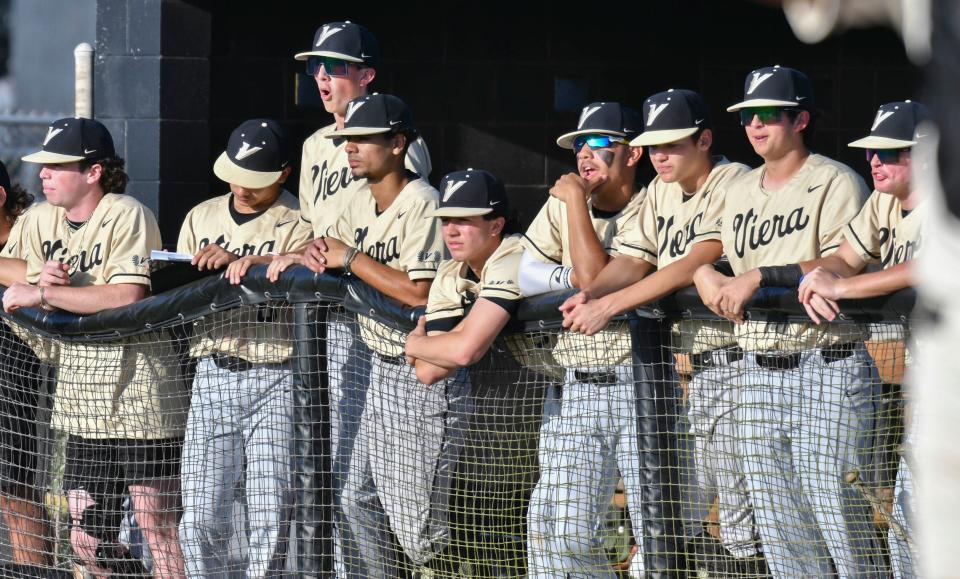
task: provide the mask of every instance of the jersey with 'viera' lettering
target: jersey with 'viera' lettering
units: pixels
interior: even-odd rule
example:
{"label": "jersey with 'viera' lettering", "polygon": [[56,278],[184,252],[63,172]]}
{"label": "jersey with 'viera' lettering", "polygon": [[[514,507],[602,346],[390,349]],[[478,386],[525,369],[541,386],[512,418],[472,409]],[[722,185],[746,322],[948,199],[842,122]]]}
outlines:
{"label": "jersey with 'viera' lettering", "polygon": [[[329,139],[324,136],[337,129],[334,123],[320,129],[306,139],[303,146],[299,190],[301,218],[312,230],[315,237],[320,237],[336,222],[348,204],[364,191],[369,191],[366,178],[354,179],[347,161],[347,155],[344,149],[345,139]],[[422,138],[417,137],[408,148],[405,164],[406,168],[426,179],[432,170],[429,152]]]}
{"label": "jersey with 'viera' lettering", "polygon": [[[779,266],[820,258],[833,252],[842,244],[844,228],[859,211],[868,193],[865,183],[853,170],[841,163],[817,154],[811,154],[790,181],[777,190],[769,191],[762,188],[763,166],[731,181],[725,186],[724,209],[721,237],[725,253],[736,276],[761,266]],[[768,350],[795,351],[863,338],[862,332],[854,326],[846,327],[834,325],[822,331],[811,324],[769,325],[753,322],[736,326],[738,340],[744,349],[754,351]]]}
{"label": "jersey with 'viera' lettering", "polygon": [[[327,233],[364,253],[379,263],[406,273],[411,280],[428,280],[434,278],[441,261],[447,254],[442,237],[440,220],[431,215],[439,203],[439,193],[423,178],[411,179],[385,211],[378,213],[376,202],[369,188],[353,196],[340,218]],[[362,336],[366,344],[384,356],[397,356],[403,353],[406,334],[392,329],[366,316],[358,316]]]}
{"label": "jersey with 'viera' lettering", "polygon": [[874,191],[857,216],[848,225],[844,233],[846,239],[866,263],[875,263],[886,269],[913,259],[919,255],[921,244],[922,205],[911,211],[904,211],[899,200],[893,195]]}
{"label": "jersey with 'viera' lettering", "polygon": [[[309,227],[299,220],[299,201],[290,193],[282,189],[277,199],[269,208],[255,216],[248,214],[235,214],[231,211],[232,193],[219,196],[199,204],[188,213],[181,228],[177,248],[178,252],[194,254],[211,243],[242,257],[253,255],[262,256],[272,253],[283,253],[302,247],[312,236]],[[292,355],[291,313],[288,307],[265,305],[256,307],[256,317],[252,317],[252,308],[236,308],[202,318],[195,323],[190,355],[197,358],[217,353],[240,357],[250,362],[263,364],[284,362]]]}

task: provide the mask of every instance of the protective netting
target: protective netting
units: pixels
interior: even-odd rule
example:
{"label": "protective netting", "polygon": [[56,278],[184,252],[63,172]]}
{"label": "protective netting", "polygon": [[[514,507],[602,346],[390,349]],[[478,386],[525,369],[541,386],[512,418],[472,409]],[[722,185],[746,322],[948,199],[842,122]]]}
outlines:
{"label": "protective netting", "polygon": [[434,385],[421,384],[403,356],[404,339],[418,313],[384,299],[362,284],[298,269],[274,286],[255,268],[240,287],[212,278],[98,316],[17,312],[0,329],[0,488],[3,492],[0,555],[9,576],[26,577],[33,567],[91,576],[230,577],[688,577],[907,576],[912,567],[905,495],[912,487],[903,453],[910,414],[902,384],[910,360],[909,297],[844,305],[844,318],[818,327],[805,322],[794,296],[780,293],[757,296],[748,323],[735,327],[712,316],[690,290],[614,323],[595,337],[562,332],[555,294],[528,300],[482,361]]}

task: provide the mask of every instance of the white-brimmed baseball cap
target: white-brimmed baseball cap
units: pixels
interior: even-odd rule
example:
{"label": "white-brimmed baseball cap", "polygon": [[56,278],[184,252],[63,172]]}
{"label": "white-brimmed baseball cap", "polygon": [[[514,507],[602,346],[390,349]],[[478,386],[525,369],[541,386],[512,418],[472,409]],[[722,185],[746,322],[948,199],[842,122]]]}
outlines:
{"label": "white-brimmed baseball cap", "polygon": [[631,146],[647,146],[671,143],[692,135],[702,129],[711,128],[712,124],[708,106],[705,100],[698,92],[682,89],[671,89],[651,96],[643,104],[644,131],[630,142]]}
{"label": "white-brimmed baseball cap", "polygon": [[96,120],[84,118],[63,118],[55,121],[49,125],[41,150],[22,157],[22,161],[45,164],[58,164],[86,160],[90,161],[115,156],[114,142],[107,128]]}
{"label": "white-brimmed baseball cap", "polygon": [[930,112],[924,105],[909,100],[887,103],[880,107],[875,118],[869,135],[850,143],[848,147],[872,149],[900,149],[914,146],[922,136],[917,130],[922,122],[930,118]]}
{"label": "white-brimmed baseball cap", "polygon": [[815,110],[815,104],[811,81],[807,75],[793,68],[776,66],[760,68],[748,74],[744,84],[744,100],[727,108],[727,112],[734,112],[744,108],[773,106],[782,107],[797,107],[811,111]]}
{"label": "white-brimmed baseball cap", "polygon": [[284,169],[289,163],[289,149],[285,132],[279,124],[270,119],[252,119],[244,122],[231,133],[226,150],[217,158],[213,168],[215,175],[223,181],[250,189],[260,189],[272,185],[278,181]]}
{"label": "white-brimmed baseball cap", "polygon": [[301,61],[306,60],[311,56],[322,56],[341,59],[349,62],[362,63],[370,67],[374,68],[379,64],[380,54],[379,44],[376,38],[366,27],[347,21],[342,22],[334,22],[322,25],[315,33],[313,44],[310,50],[297,53],[294,58]]}
{"label": "white-brimmed baseball cap", "polygon": [[451,172],[440,181],[441,200],[437,208],[433,212],[433,217],[467,217],[489,215],[504,216],[508,213],[509,204],[505,188],[502,182],[490,172],[484,170],[466,169],[468,170]]}
{"label": "white-brimmed baseball cap", "polygon": [[558,146],[567,149],[573,149],[576,137],[583,135],[608,135],[620,137],[628,141],[636,136],[640,132],[642,125],[642,116],[635,110],[615,102],[596,102],[588,105],[582,109],[578,122],[576,130],[562,135],[556,141]]}

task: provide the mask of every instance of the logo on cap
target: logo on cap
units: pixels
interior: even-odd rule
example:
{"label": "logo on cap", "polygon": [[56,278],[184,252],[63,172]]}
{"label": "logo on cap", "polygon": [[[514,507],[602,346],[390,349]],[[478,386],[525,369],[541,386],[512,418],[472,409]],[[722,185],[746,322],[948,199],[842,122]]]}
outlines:
{"label": "logo on cap", "polygon": [[766,73],[762,75],[758,72],[754,72],[750,85],[747,91],[748,95],[753,93],[761,84],[773,76],[773,73]]}
{"label": "logo on cap", "polygon": [[582,112],[580,118],[578,122],[578,129],[582,128],[585,122],[591,115],[600,110],[601,106],[586,107]]}
{"label": "logo on cap", "polygon": [[884,122],[888,118],[894,114],[894,111],[883,111],[881,108],[878,112],[874,122],[871,128],[871,132],[876,130],[878,126]]}
{"label": "logo on cap", "polygon": [[445,188],[443,197],[442,202],[446,203],[455,192],[464,186],[468,182],[465,180],[460,181],[449,181]]}
{"label": "logo on cap", "polygon": [[238,150],[234,158],[239,161],[254,154],[262,149],[262,147],[251,147],[249,143],[242,141],[241,147]]}
{"label": "logo on cap", "polygon": [[47,134],[43,142],[43,146],[46,146],[49,141],[58,134],[64,130],[61,128],[55,128],[51,126],[48,130]]}
{"label": "logo on cap", "polygon": [[648,116],[647,126],[651,126],[655,121],[658,116],[669,106],[670,102],[665,102],[660,104],[652,103],[650,104],[650,108]]}
{"label": "logo on cap", "polygon": [[343,122],[349,122],[350,119],[356,111],[358,109],[362,106],[368,102],[364,100],[362,101],[351,101],[348,105],[345,117]]}
{"label": "logo on cap", "polygon": [[321,46],[328,38],[344,29],[342,27],[338,28],[330,28],[329,25],[324,25],[323,29],[317,41],[316,46],[317,47]]}

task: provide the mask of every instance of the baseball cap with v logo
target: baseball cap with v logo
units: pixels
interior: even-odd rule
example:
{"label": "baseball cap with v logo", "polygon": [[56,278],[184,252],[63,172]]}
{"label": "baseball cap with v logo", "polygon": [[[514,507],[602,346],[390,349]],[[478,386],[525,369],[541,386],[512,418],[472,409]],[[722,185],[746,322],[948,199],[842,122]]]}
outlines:
{"label": "baseball cap with v logo", "polygon": [[311,56],[322,56],[345,60],[349,62],[361,63],[372,68],[378,67],[380,56],[379,43],[375,37],[366,27],[347,21],[342,22],[333,22],[323,25],[315,32],[313,45],[310,50],[295,54],[295,60],[306,60]]}
{"label": "baseball cap with v logo", "polygon": [[244,122],[231,133],[226,150],[218,157],[213,168],[215,175],[223,181],[250,189],[260,189],[275,184],[290,161],[288,140],[284,129],[275,121],[268,119],[252,119]]}
{"label": "baseball cap with v logo", "polygon": [[406,103],[396,96],[385,94],[376,93],[355,98],[348,103],[344,117],[344,128],[326,133],[325,138],[337,138],[392,133],[404,133],[411,137],[417,133],[413,120],[412,113]]}
{"label": "baseball cap with v logo", "polygon": [[96,120],[84,118],[63,118],[55,121],[49,125],[41,150],[23,157],[23,161],[36,163],[51,164],[69,163],[84,160],[90,161],[115,156],[113,139],[105,126]]}
{"label": "baseball cap with v logo", "polygon": [[810,79],[807,75],[795,69],[777,65],[756,69],[747,75],[744,85],[744,100],[727,108],[727,112],[734,112],[744,108],[761,107],[797,107],[801,109],[811,111],[815,110],[814,96]]}
{"label": "baseball cap with v logo", "polygon": [[492,214],[496,216],[506,216],[508,212],[508,200],[504,184],[495,176],[486,170],[469,169],[450,173],[441,180],[439,188],[441,195],[439,206],[433,212],[433,217],[468,217]]}
{"label": "baseball cap with v logo", "polygon": [[931,119],[929,109],[919,103],[908,100],[900,102],[893,102],[882,105],[875,116],[871,130],[868,136],[850,143],[849,147],[873,149],[899,149],[914,146],[922,136],[917,128],[923,121]]}
{"label": "baseball cap with v logo", "polygon": [[582,109],[578,122],[576,130],[560,136],[557,140],[557,145],[566,149],[573,149],[576,137],[582,135],[593,134],[617,136],[628,140],[634,138],[642,129],[642,119],[640,114],[633,109],[621,105],[615,102],[596,102],[588,105]]}
{"label": "baseball cap with v logo", "polygon": [[643,110],[644,120],[644,132],[630,142],[631,146],[651,146],[671,143],[692,135],[702,129],[711,128],[711,120],[708,106],[704,98],[696,92],[683,89],[670,89],[664,92],[658,93],[646,99]]}

